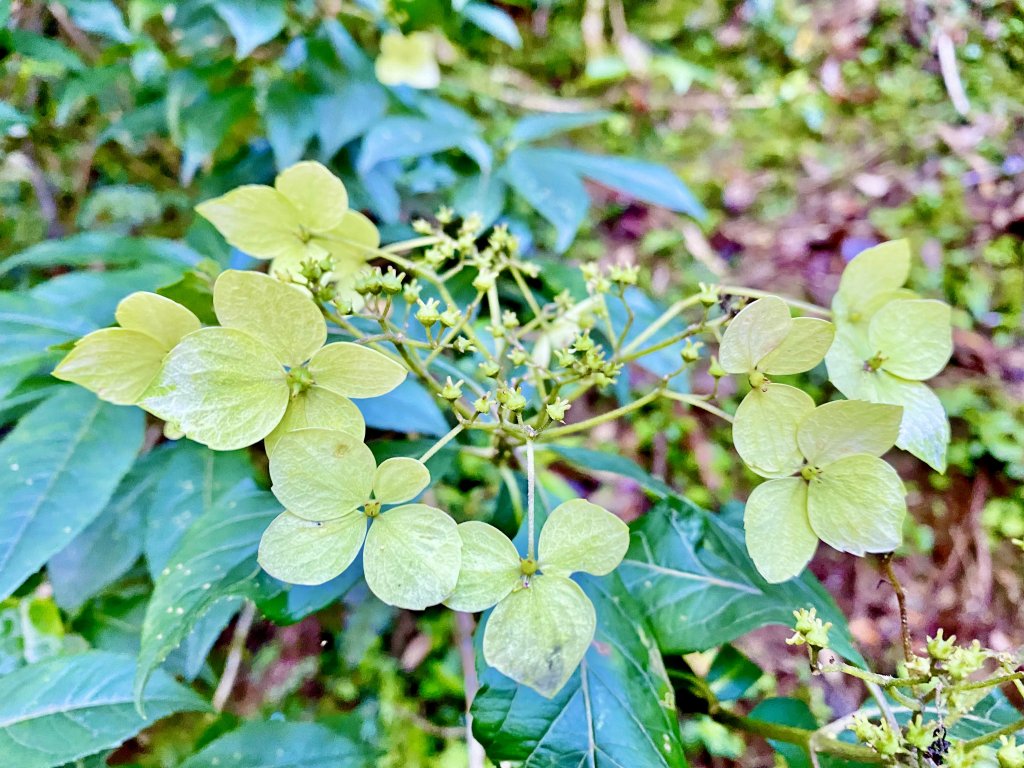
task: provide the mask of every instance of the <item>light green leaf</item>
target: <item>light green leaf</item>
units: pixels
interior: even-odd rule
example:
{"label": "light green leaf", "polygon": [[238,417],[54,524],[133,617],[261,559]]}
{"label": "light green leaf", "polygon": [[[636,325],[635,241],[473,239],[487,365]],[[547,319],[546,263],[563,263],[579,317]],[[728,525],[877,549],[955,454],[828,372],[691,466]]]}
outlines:
{"label": "light green leaf", "polygon": [[360,511],[353,511],[339,518],[322,522],[309,521],[286,511],[274,520],[263,534],[258,550],[258,562],[271,576],[291,584],[312,585],[322,584],[341,574],[356,558],[366,535],[367,518]]}
{"label": "light green leaf", "polygon": [[81,388],[64,387],[29,413],[0,441],[0,601],[9,596],[50,558],[62,550],[98,516],[133,463],[143,440],[144,416],[139,410],[116,407],[102,402]]}
{"label": "light green leaf", "polygon": [[457,583],[461,562],[461,541],[455,521],[441,510],[422,504],[410,504],[387,511],[373,519],[366,540],[363,558],[365,579],[372,592],[384,602],[401,608],[420,610],[440,603],[452,594]]}
{"label": "light green leaf", "polygon": [[357,442],[363,442],[365,435],[365,423],[361,413],[352,401],[323,388],[314,386],[293,396],[280,423],[265,439],[265,447],[268,455],[272,454],[280,438],[286,433],[301,429],[312,428],[320,428],[344,433]]}
{"label": "light green leaf", "polygon": [[539,564],[544,573],[566,576],[574,572],[581,571],[601,576],[613,571],[620,563],[629,545],[629,529],[625,523],[606,509],[582,499],[573,499],[560,504],[548,517],[541,531],[538,544]]}
{"label": "light green leaf", "polygon": [[289,401],[288,386],[284,369],[267,347],[245,332],[229,328],[203,328],[185,337],[166,357],[162,368],[139,404],[159,418],[171,423],[192,439],[216,450],[232,450],[250,445],[264,438],[281,420]]}
{"label": "light green leaf", "polygon": [[845,267],[837,293],[833,300],[833,307],[839,320],[856,324],[864,321],[867,308],[879,294],[897,290],[903,286],[909,275],[911,259],[909,241],[903,239],[884,243],[862,251]]}
{"label": "light green leaf", "polygon": [[214,287],[214,308],[221,325],[245,332],[267,345],[281,362],[292,367],[300,365],[311,358],[315,352],[323,346],[327,335],[326,324],[318,307],[302,289],[282,282],[262,273],[247,271],[227,270],[218,277]]}
{"label": "light green leaf", "polygon": [[343,182],[321,164],[314,161],[304,161],[291,166],[280,173],[275,180],[275,187],[297,210],[301,224],[310,232],[324,232],[338,226],[342,221],[348,208],[348,196]]}
{"label": "light green leaf", "polygon": [[137,403],[158,373],[167,350],[159,341],[144,333],[123,328],[105,328],[91,333],[80,339],[53,371],[56,378],[75,383],[95,393],[100,399],[119,405],[131,405]]}
{"label": "light green leaf", "polygon": [[800,421],[815,409],[813,399],[803,391],[786,385],[768,384],[762,387],[751,390],[744,398],[736,412],[732,429],[734,446],[742,459],[755,473],[768,478],[788,476],[799,470],[803,463],[803,456],[798,448],[797,431]]}
{"label": "light green leaf", "polygon": [[0,678],[0,751],[5,766],[20,768],[52,768],[119,745],[160,719],[179,711],[208,711],[209,707],[197,694],[162,672],[155,676],[145,695],[148,717],[141,717],[135,710],[132,700],[132,680],[136,662],[131,656],[95,651],[89,651],[24,667]]}
{"label": "light green leaf", "polygon": [[309,369],[317,386],[323,387],[345,397],[366,398],[381,396],[390,392],[403,382],[406,376],[406,370],[403,366],[377,351],[355,343],[339,342],[326,345],[314,355],[309,365]]}
{"label": "light green leaf", "polygon": [[531,581],[530,586],[511,593],[497,605],[487,621],[483,642],[483,653],[488,664],[517,682],[529,686],[545,697],[552,698],[565,684],[579,665],[592,641],[596,625],[596,617],[593,605],[576,583],[564,577],[553,575],[537,575]]}
{"label": "light green leaf", "polygon": [[876,312],[869,326],[870,343],[883,357],[882,368],[894,375],[913,380],[926,380],[938,374],[950,359],[953,351],[950,307],[943,302],[934,300],[899,300],[888,303]]}
{"label": "light green leaf", "polygon": [[514,545],[502,532],[490,525],[477,521],[468,521],[458,525],[458,531],[462,543],[461,566],[455,591],[444,601],[445,605],[454,610],[466,612],[476,612],[488,609],[506,597],[516,585],[520,577],[520,556]]}
{"label": "light green leaf", "polygon": [[158,294],[147,292],[137,292],[126,296],[117,306],[114,316],[121,327],[147,334],[161,343],[166,351],[178,343],[182,337],[200,328],[201,324],[199,320],[190,310],[174,301]]}
{"label": "light green leaf", "polygon": [[898,406],[855,400],[845,400],[827,403],[817,408],[803,419],[799,426],[797,436],[800,449],[811,466],[823,467],[843,457],[858,454],[866,454],[879,457],[892,447],[898,436],[903,409]]}
{"label": "light green leaf", "polygon": [[719,350],[719,362],[728,373],[743,374],[753,371],[759,362],[784,341],[793,324],[788,305],[778,297],[766,297],[754,301],[741,310],[726,328]]}
{"label": "light green leaf", "polygon": [[835,333],[835,328],[832,323],[821,319],[800,317],[793,319],[789,331],[780,345],[770,352],[757,365],[758,370],[771,375],[786,375],[800,373],[810,370],[822,362],[832,343]]}
{"label": "light green leaf", "polygon": [[386,460],[377,467],[373,482],[374,499],[384,504],[399,504],[414,499],[430,484],[430,474],[425,465],[416,459],[404,457],[395,457]]}
{"label": "light green leaf", "polygon": [[296,515],[312,521],[326,521],[344,516],[369,500],[376,466],[372,453],[362,442],[345,433],[322,429],[303,429],[287,433],[280,438],[270,459],[269,471],[273,483],[272,490],[284,507]]}
{"label": "light green leaf", "polygon": [[420,89],[432,89],[437,87],[440,81],[440,71],[435,54],[435,44],[433,34],[426,32],[414,32],[405,37],[399,32],[388,32],[381,39],[381,52],[375,63],[376,76],[382,84],[394,86],[403,85]]}
{"label": "light green leaf", "polygon": [[220,197],[208,200],[196,206],[196,211],[213,224],[229,244],[256,258],[267,259],[291,256],[304,252],[304,245],[298,235],[300,223],[298,211],[279,193],[271,187],[260,185],[243,185]]}
{"label": "light green leaf", "polygon": [[840,551],[862,556],[867,553],[879,553],[893,551],[902,541],[902,527],[906,512],[905,489],[896,471],[882,459],[868,455],[856,455],[843,458],[829,465],[818,475],[809,482],[807,507],[810,524],[815,533],[826,543]]}
{"label": "light green leaf", "polygon": [[873,400],[901,405],[904,409],[899,436],[896,442],[898,447],[911,453],[940,473],[945,472],[947,462],[946,455],[951,435],[949,421],[940,400],[928,386],[921,382],[904,380],[889,374],[882,370],[870,381],[873,386]]}
{"label": "light green leaf", "polygon": [[770,480],[759,485],[749,495],[744,514],[745,537],[747,549],[758,571],[769,583],[782,583],[800,574],[813,556],[818,544],[818,537],[810,527],[807,508],[807,484],[801,477]]}

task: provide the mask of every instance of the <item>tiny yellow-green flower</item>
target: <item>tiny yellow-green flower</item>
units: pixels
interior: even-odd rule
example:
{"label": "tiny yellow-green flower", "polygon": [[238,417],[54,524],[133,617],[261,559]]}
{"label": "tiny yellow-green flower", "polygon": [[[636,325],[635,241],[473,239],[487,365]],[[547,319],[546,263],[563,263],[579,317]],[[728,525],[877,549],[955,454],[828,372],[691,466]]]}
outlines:
{"label": "tiny yellow-green flower", "polygon": [[375,63],[376,76],[381,83],[390,86],[404,85],[419,89],[434,89],[440,84],[440,71],[435,52],[436,45],[433,34],[426,32],[414,32],[406,37],[399,32],[388,32],[381,38],[381,51]]}

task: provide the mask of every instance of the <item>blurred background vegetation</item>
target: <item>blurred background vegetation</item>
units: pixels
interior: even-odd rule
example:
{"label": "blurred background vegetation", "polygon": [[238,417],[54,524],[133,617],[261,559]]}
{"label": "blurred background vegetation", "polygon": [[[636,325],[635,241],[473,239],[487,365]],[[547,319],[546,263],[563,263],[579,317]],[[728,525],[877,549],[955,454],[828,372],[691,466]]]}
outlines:
{"label": "blurred background vegetation", "polygon": [[[24,252],[53,237],[82,256],[117,248],[144,260],[151,236],[179,239],[222,264],[239,261],[191,211],[196,202],[240,183],[267,181],[277,168],[309,155],[332,163],[390,240],[407,234],[410,220],[447,204],[508,222],[530,252],[550,253],[570,224],[535,210],[528,199],[490,185],[481,167],[502,164],[515,148],[514,122],[537,111],[582,116],[578,129],[544,139],[548,144],[664,164],[685,181],[694,197],[666,207],[656,190],[587,181],[592,205],[569,256],[641,264],[646,289],[668,301],[704,281],[749,285],[828,305],[844,261],[879,240],[909,236],[919,257],[910,286],[955,306],[955,360],[935,385],[954,423],[949,472],[941,477],[914,460],[898,468],[910,488],[911,522],[900,570],[909,594],[912,631],[933,633],[940,625],[1000,650],[1018,642],[1024,620],[1020,554],[1007,540],[1024,534],[1024,2],[823,1],[603,0],[486,3],[437,0],[164,3],[159,0],[77,0],[70,2],[1,2],[0,71],[0,259]],[[385,766],[465,766],[463,683],[452,613],[412,616],[354,595],[347,611],[326,610],[288,628],[256,623],[250,638],[233,714],[317,711],[344,731],[383,750]],[[593,447],[616,447],[712,510],[747,495],[752,483],[719,423],[664,407],[627,422],[604,425],[590,439]],[[899,629],[878,575],[823,547],[812,568],[843,608],[866,655],[886,665],[897,653]],[[442,77],[436,96],[406,91],[391,96],[347,74],[367,67],[385,24],[437,33]],[[754,689],[796,694],[818,711],[855,707],[857,692],[822,700],[798,656],[757,632],[738,645],[765,668]],[[230,726],[181,715],[122,749],[112,763],[168,767]],[[64,632],[45,600],[26,609],[13,601],[0,605],[0,671],[22,664],[26,646]],[[685,726],[694,764],[723,764],[745,752],[741,740],[696,719]],[[59,643],[139,620],[138,601],[122,593],[93,605]],[[395,115],[450,127],[445,141],[409,132],[371,139],[376,124]],[[605,484],[584,489],[642,513],[645,498],[630,481],[609,475]],[[0,402],[9,415],[35,401],[23,391]],[[753,746],[741,760],[756,766],[772,759]],[[375,140],[382,161],[367,167],[366,152]],[[216,664],[226,655],[230,632],[213,651]],[[8,275],[0,288],[29,288]],[[469,487],[455,503],[473,504]],[[566,470],[567,483],[588,482]]]}

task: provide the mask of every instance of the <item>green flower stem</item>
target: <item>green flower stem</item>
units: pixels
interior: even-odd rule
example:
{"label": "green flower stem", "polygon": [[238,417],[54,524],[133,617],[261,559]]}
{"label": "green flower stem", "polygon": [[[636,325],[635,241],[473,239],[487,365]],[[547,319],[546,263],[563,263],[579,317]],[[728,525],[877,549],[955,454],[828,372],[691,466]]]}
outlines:
{"label": "green flower stem", "polygon": [[899,687],[908,688],[929,682],[929,677],[913,678],[902,678],[889,676],[862,669],[846,663],[836,663],[838,664],[822,665],[819,669],[822,673],[839,672],[864,681],[873,683],[887,690]]}
{"label": "green flower stem", "polygon": [[617,359],[618,362],[628,363],[660,350],[699,333],[703,331],[714,329],[723,324],[728,319],[724,316],[711,321],[692,324],[682,331],[667,338],[649,347],[631,352]]}
{"label": "green flower stem", "polygon": [[1011,682],[1016,682],[1024,680],[1024,672],[1019,672],[1008,674],[990,678],[986,680],[959,685],[955,686],[953,690],[958,692],[982,689],[998,686]]}
{"label": "green flower stem", "polygon": [[473,316],[483,297],[484,293],[478,293],[471,303],[467,307],[459,323],[448,330],[448,332],[428,356],[424,363],[428,367],[439,354],[448,349],[453,341],[457,336],[467,325],[471,323]]}
{"label": "green flower stem", "polygon": [[733,423],[733,416],[721,409],[711,404],[703,397],[666,390],[662,393],[664,397],[682,403],[704,410],[717,416],[730,423]]}
{"label": "green flower stem", "polygon": [[529,287],[519,269],[514,266],[510,266],[509,269],[523,297],[533,313],[535,317],[544,317],[542,309],[533,292]]}
{"label": "green flower stem", "polygon": [[[674,318],[686,309],[699,303],[701,298],[698,294],[676,302],[672,305],[624,347],[620,350],[622,355],[628,355],[649,339]],[[626,360],[626,357],[620,359]],[[627,359],[636,359],[631,357]]]}
{"label": "green flower stem", "polygon": [[549,439],[587,430],[604,423],[615,420],[644,406],[656,399],[663,394],[663,389],[659,387],[640,398],[628,404],[583,421],[546,430],[541,434]]}
{"label": "green flower stem", "polygon": [[437,244],[443,241],[439,236],[425,236],[397,242],[381,247],[379,250],[388,255],[389,257],[396,253],[412,250],[418,248]]}
{"label": "green flower stem", "polygon": [[828,309],[811,303],[780,296],[768,291],[764,291],[737,286],[727,286],[723,285],[718,287],[721,293],[752,298],[756,299],[770,297],[776,297],[781,299],[792,307],[814,314],[824,317],[832,317],[832,312]]}
{"label": "green flower stem", "polygon": [[626,301],[625,294],[625,287],[620,285],[619,296],[626,311],[626,320],[620,333],[614,343],[614,350],[617,351],[622,348],[626,338],[635,321],[635,315],[630,304]]}
{"label": "green flower stem", "polygon": [[965,751],[970,751],[970,750],[990,743],[997,740],[1002,736],[1007,736],[1015,734],[1024,729],[1024,717],[1001,728],[974,739],[968,740],[963,743]]}
{"label": "green flower stem", "polygon": [[888,553],[881,556],[882,569],[896,596],[900,620],[901,634],[904,657],[907,664],[911,663],[914,657],[910,635],[905,593],[892,565],[892,553]]}
{"label": "green flower stem", "polygon": [[466,427],[466,423],[460,423],[443,436],[420,457],[419,461],[424,464],[451,441],[461,433]]}
{"label": "green flower stem", "polygon": [[527,458],[527,495],[528,559],[535,560],[535,490],[536,477],[534,444],[533,440],[527,440],[525,449]]}
{"label": "green flower stem", "polygon": [[837,757],[875,765],[881,763],[882,759],[874,750],[862,745],[849,743],[824,735],[820,732],[769,722],[735,714],[723,709],[717,709],[711,713],[712,719],[728,727],[770,739],[801,746],[809,752],[824,753]]}

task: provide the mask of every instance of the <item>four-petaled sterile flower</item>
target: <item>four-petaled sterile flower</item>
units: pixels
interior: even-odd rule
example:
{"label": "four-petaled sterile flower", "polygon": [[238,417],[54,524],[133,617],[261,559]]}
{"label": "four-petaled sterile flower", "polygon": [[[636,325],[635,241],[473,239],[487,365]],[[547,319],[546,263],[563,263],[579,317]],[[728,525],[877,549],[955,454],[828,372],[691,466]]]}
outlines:
{"label": "four-petaled sterile flower", "polygon": [[121,405],[136,404],[160,370],[164,357],[182,338],[202,327],[199,320],[188,308],[157,294],[139,291],[126,297],[116,307],[115,318],[119,326],[97,330],[79,339],[53,372],[54,377],[75,383],[93,392],[102,400]]}
{"label": "four-petaled sterile flower", "polygon": [[403,457],[390,458],[377,465],[370,450],[361,442],[344,433],[322,429],[300,429],[282,437],[270,459],[272,490],[286,510],[266,529],[259,548],[258,561],[267,572],[284,581],[299,584],[321,584],[343,573],[363,548],[363,570],[368,587],[385,603],[418,611],[439,603],[454,592],[459,575],[462,545],[455,521],[443,511],[423,504],[408,504],[430,484],[430,473],[420,461]]}
{"label": "four-petaled sterile flower", "polygon": [[839,332],[825,360],[830,380],[846,397],[903,406],[904,415],[896,445],[910,452],[940,472],[946,468],[946,449],[950,439],[949,423],[940,401],[924,382],[940,372],[952,354],[951,309],[945,302],[921,299],[902,287],[910,271],[910,252],[906,240],[887,243],[865,251],[852,260],[844,272],[833,306]]}
{"label": "four-petaled sterile flower", "polygon": [[[774,478],[756,487],[748,499],[744,520],[747,548],[758,570],[769,582],[782,582],[800,573],[814,554],[819,539],[837,550],[857,555],[893,551],[901,542],[903,521],[906,513],[905,490],[897,472],[879,457],[894,444],[902,415],[900,407],[855,401],[836,401],[815,408],[812,399],[801,392],[803,406],[796,399],[788,416],[795,422],[789,428],[765,432],[760,441],[748,443],[744,460],[757,473]],[[768,475],[757,468],[771,464],[775,469]]]}
{"label": "four-petaled sterile flower", "polygon": [[330,256],[331,270],[327,278],[341,283],[343,289],[352,283],[380,243],[379,233],[373,223],[361,213],[348,208],[348,196],[344,184],[319,162],[307,161],[295,164],[278,174],[273,187],[264,185],[243,185],[219,197],[198,204],[196,211],[212,223],[231,245],[256,258],[272,260],[270,273],[301,281],[302,264],[307,261],[320,262]]}
{"label": "four-petaled sterile flower", "polygon": [[265,438],[270,453],[280,436],[288,431],[314,425],[343,430],[361,440],[365,429],[361,414],[349,398],[375,397],[389,392],[405,380],[405,368],[379,352],[357,344],[341,342],[324,346],[328,329],[319,308],[302,289],[281,282],[262,273],[227,270],[218,277],[213,290],[214,309],[221,326],[202,328],[187,335],[168,353],[159,372],[142,397],[139,404],[195,441],[221,451],[245,447]]}
{"label": "four-petaled sterile flower", "polygon": [[628,527],[618,518],[603,508],[581,499],[564,502],[551,513],[540,532],[537,561],[521,558],[514,544],[502,532],[482,522],[470,521],[457,526],[462,540],[462,566],[454,593],[443,602],[457,611],[478,612],[496,605],[487,622],[482,644],[486,662],[513,679],[550,698],[562,688],[582,660],[594,636],[596,621],[593,603],[570,577],[575,571],[604,576],[619,565],[629,545]]}
{"label": "four-petaled sterile flower", "polygon": [[388,32],[381,39],[381,51],[375,63],[376,78],[383,84],[391,86],[404,85],[419,89],[434,89],[440,84],[440,70],[435,53],[436,45],[434,34],[427,32],[414,32],[405,37],[399,32]]}

